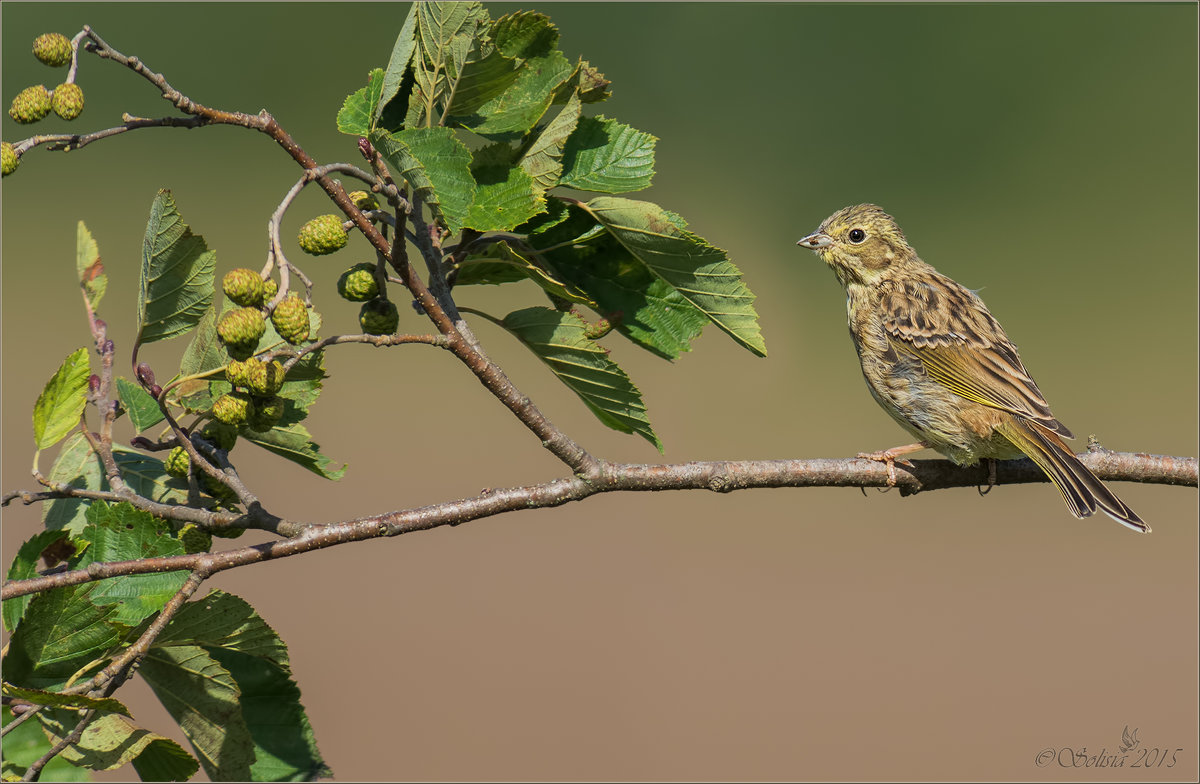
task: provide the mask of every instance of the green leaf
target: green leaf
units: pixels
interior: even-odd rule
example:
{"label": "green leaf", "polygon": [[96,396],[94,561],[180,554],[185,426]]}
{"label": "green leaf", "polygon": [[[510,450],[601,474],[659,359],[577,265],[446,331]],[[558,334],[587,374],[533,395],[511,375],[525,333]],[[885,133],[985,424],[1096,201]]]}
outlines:
{"label": "green leaf", "polygon": [[[78,742],[67,747],[62,754],[63,759],[79,767],[94,770],[112,770],[132,762],[143,781],[183,781],[191,777],[199,767],[196,761],[174,741],[141,728],[124,716],[110,713],[99,717],[85,728]],[[54,742],[58,742],[74,730],[79,720],[77,712],[59,709],[40,712],[38,719]]]}
{"label": "green leaf", "polygon": [[382,88],[375,111],[372,115],[372,120],[378,120],[385,107],[398,96],[406,76],[409,76],[413,55],[417,48],[415,35],[418,11],[415,3],[410,9],[400,33],[394,45],[383,79]]}
{"label": "green leaf", "polygon": [[169,476],[165,471],[163,461],[118,443],[113,443],[114,459],[125,481],[133,491],[139,495],[161,503],[187,505],[188,493],[186,481]]}
{"label": "green leaf", "polygon": [[112,622],[117,608],[110,605],[98,606],[91,601],[92,594],[98,589],[99,583],[88,583],[56,588],[34,596],[10,640],[8,654],[4,660],[4,679],[15,685],[59,691],[84,665],[104,659],[114,651],[121,638],[120,629]]}
{"label": "green leaf", "polygon": [[356,136],[367,136],[370,132],[376,115],[380,108],[380,97],[384,87],[384,73],[382,69],[375,68],[369,74],[368,85],[347,97],[337,115],[336,119],[337,127],[340,132]]}
{"label": "green leaf", "polygon": [[612,119],[587,117],[580,120],[576,129],[567,140],[563,154],[562,175],[558,184],[580,190],[610,193],[619,193],[640,190],[650,186],[653,173],[655,146],[658,138]]}
{"label": "green leaf", "polygon": [[229,671],[218,663],[205,649],[198,646],[152,646],[142,662],[139,671],[163,705],[180,726],[196,753],[207,775],[214,781],[251,781],[250,767],[255,762],[253,743],[241,709],[239,688]]}
{"label": "green leaf", "polygon": [[252,779],[256,781],[310,781],[333,775],[320,755],[313,730],[300,699],[300,689],[284,670],[266,660],[232,650],[217,648],[208,650],[214,659],[230,672],[241,693],[242,714],[254,743],[255,761],[251,767]]}
{"label": "green leaf", "polygon": [[471,174],[477,186],[466,224],[479,232],[496,231],[506,231],[525,222],[534,215],[544,210],[545,201],[528,173],[518,166],[512,165],[511,158],[512,150],[507,144],[499,143],[477,150],[474,156]]}
{"label": "green leaf", "polygon": [[81,348],[67,357],[46,385],[34,406],[33,419],[35,443],[39,450],[46,449],[59,441],[78,425],[86,402],[87,388],[90,371],[87,348]]}
{"label": "green leaf", "polygon": [[573,74],[573,67],[560,51],[554,50],[547,55],[526,60],[517,72],[515,80],[504,92],[486,102],[469,115],[454,115],[446,119],[446,125],[463,125],[478,134],[494,140],[509,140],[524,134],[539,122],[553,101],[556,89]]}
{"label": "green leaf", "polygon": [[[210,307],[203,316],[181,360],[180,377],[200,376],[223,367],[227,364],[229,358],[218,338],[216,327],[217,317],[215,307]],[[208,382],[206,378],[192,378],[178,384],[170,393],[172,400],[192,411],[207,411],[212,406],[212,399],[208,395]],[[269,328],[272,324],[267,320],[266,324]]]}
{"label": "green leaf", "polygon": [[[41,729],[37,721],[26,721],[6,734],[3,739],[3,774],[6,780],[16,780],[24,776],[29,766],[51,750],[51,744]],[[86,782],[90,780],[87,770],[71,764],[60,755],[53,758],[42,770],[41,780],[53,782]],[[4,707],[0,723],[7,727],[14,717],[8,707]]]}
{"label": "green leaf", "polygon": [[[67,533],[60,531],[45,530],[40,532],[20,546],[7,574],[7,581],[30,579],[38,576],[38,560],[47,549],[63,540],[67,539]],[[11,632],[16,628],[33,596],[25,595],[4,600],[2,612],[4,627]]]}
{"label": "green leaf", "polygon": [[287,647],[277,634],[258,614],[250,604],[238,596],[214,589],[202,599],[186,603],[172,619],[154,644],[158,646],[183,645],[197,645],[209,648],[225,648],[266,660],[290,673],[290,662]]}
{"label": "green leaf", "polygon": [[131,716],[129,709],[117,699],[111,698],[97,698],[84,695],[72,695],[37,689],[30,689],[17,687],[6,683],[3,688],[3,693],[7,696],[27,701],[39,705],[62,708],[92,709],[105,712],[116,713],[127,716]]}
{"label": "green leaf", "polygon": [[460,265],[456,285],[486,284],[491,285],[530,279],[552,296],[594,308],[599,307],[585,293],[541,267],[511,248],[506,241],[496,241],[488,245],[483,252],[470,256]]}
{"label": "green leaf", "polygon": [[422,50],[429,63],[456,71],[456,65],[460,68],[464,56],[479,26],[486,21],[487,15],[480,2],[421,2],[418,7],[418,29]]}
{"label": "green leaf", "polygon": [[77,271],[80,283],[90,308],[95,311],[106,290],[107,279],[96,242],[82,220],[77,223]]}
{"label": "green leaf", "polygon": [[753,353],[764,357],[766,352],[753,303],[755,297],[742,280],[740,270],[729,261],[724,251],[683,228],[681,219],[653,203],[612,197],[599,197],[589,202],[584,208],[603,225],[627,251],[672,287],[720,328]]}
{"label": "green leaf", "polygon": [[603,424],[621,432],[639,434],[662,451],[663,446],[651,427],[640,392],[621,368],[607,356],[606,351],[584,334],[588,324],[574,314],[545,308],[533,307],[509,313],[501,324],[534,352],[568,388],[574,391]]}
{"label": "green leaf", "polygon": [[183,221],[168,190],[160,190],[152,206],[144,240],[137,311],[138,335],[135,346],[170,338],[188,332],[199,323],[212,303],[214,296],[215,253],[209,250],[203,238],[193,233]]}
{"label": "green leaf", "polygon": [[490,33],[492,39],[498,51],[506,57],[514,59],[526,59],[549,56],[554,50],[559,42],[559,32],[546,15],[532,11],[517,11],[499,18],[493,23]]}
{"label": "green leaf", "polygon": [[393,174],[401,176],[423,197],[452,233],[457,234],[463,227],[474,199],[475,184],[470,171],[471,153],[450,128],[439,127],[404,130],[393,134],[377,130],[369,136],[372,144],[390,166]]}
{"label": "green leaf", "polygon": [[[180,555],[186,553],[182,543],[173,535],[169,524],[126,503],[111,505],[103,501],[95,501],[87,511],[88,525],[80,537],[93,544],[72,560],[71,568],[82,569],[93,563],[123,561]],[[184,571],[115,577],[102,581],[89,598],[95,605],[116,605],[113,621],[132,627],[159,611],[182,586],[188,576]]]}
{"label": "green leaf", "polygon": [[123,377],[117,377],[117,384],[118,396],[122,404],[137,432],[141,432],[164,420],[164,416],[155,399],[141,387],[129,381]]}
{"label": "green leaf", "polygon": [[535,227],[537,244],[546,250],[539,254],[548,260],[561,278],[583,292],[597,303],[596,311],[616,324],[619,332],[642,347],[670,360],[690,349],[691,341],[701,333],[708,319],[670,285],[655,275],[623,247],[588,214],[577,207],[571,206],[565,219],[556,219],[541,227]]}
{"label": "green leaf", "polygon": [[572,93],[568,103],[560,112],[539,134],[521,160],[520,165],[533,179],[539,189],[543,192],[558,185],[563,171],[564,146],[580,120],[581,104],[577,94]]}
{"label": "green leaf", "polygon": [[299,423],[288,423],[287,410],[285,408],[285,416],[277,426],[266,432],[262,432],[244,429],[241,436],[246,440],[287,459],[326,479],[335,480],[341,479],[347,469],[345,464],[334,470],[335,461],[320,453],[320,445],[312,441],[310,433]]}
{"label": "green leaf", "polygon": [[[100,460],[82,433],[77,432],[70,435],[61,448],[48,477],[52,482],[95,491],[102,489],[103,473]],[[90,501],[73,498],[61,498],[47,501],[42,508],[42,520],[45,527],[53,530],[62,529],[77,535],[85,525],[85,511]]]}

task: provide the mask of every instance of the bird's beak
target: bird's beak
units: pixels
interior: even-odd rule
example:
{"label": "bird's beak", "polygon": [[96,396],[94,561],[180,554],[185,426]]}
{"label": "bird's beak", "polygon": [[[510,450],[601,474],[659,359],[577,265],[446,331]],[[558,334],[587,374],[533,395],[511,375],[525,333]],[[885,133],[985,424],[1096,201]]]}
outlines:
{"label": "bird's beak", "polygon": [[828,235],[819,231],[805,237],[797,242],[797,244],[813,250],[817,250],[828,247],[833,244],[833,239]]}

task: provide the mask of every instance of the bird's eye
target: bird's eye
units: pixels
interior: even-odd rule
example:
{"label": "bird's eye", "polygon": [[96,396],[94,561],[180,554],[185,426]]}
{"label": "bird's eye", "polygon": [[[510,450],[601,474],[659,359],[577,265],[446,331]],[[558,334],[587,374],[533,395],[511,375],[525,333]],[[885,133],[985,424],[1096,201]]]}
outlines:
{"label": "bird's eye", "polygon": [[862,243],[866,238],[866,233],[861,229],[851,229],[848,236],[851,242],[857,244]]}

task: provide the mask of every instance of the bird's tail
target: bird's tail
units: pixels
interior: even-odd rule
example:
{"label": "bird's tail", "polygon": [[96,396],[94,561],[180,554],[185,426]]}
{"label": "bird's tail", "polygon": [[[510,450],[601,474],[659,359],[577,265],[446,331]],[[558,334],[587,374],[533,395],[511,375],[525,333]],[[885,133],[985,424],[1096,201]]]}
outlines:
{"label": "bird's tail", "polygon": [[1091,472],[1055,433],[1036,422],[1014,416],[996,428],[1001,434],[1035,462],[1059,489],[1072,513],[1079,518],[1090,517],[1098,508],[1118,522],[1138,532],[1150,532],[1150,527]]}

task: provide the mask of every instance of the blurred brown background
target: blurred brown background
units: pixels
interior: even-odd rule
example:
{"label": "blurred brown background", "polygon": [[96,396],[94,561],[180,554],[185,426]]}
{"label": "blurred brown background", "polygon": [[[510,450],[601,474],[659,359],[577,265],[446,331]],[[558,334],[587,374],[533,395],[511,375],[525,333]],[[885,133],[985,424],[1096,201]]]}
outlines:
{"label": "blurred brown background", "polygon": [[[286,641],[321,748],[339,779],[791,779],[1194,780],[1197,773],[1197,491],[1124,483],[1116,489],[1155,529],[1139,537],[1105,518],[1073,520],[1050,484],[938,492],[911,498],[845,489],[624,495],[331,550],[223,574],[211,584],[249,599]],[[659,136],[656,185],[643,195],[687,217],[696,232],[729,251],[753,289],[771,357],[757,360],[710,326],[692,353],[671,364],[612,340],[613,354],[641,387],[667,454],[604,428],[529,355],[489,324],[476,327],[490,352],[552,419],[601,457],[626,461],[846,456],[906,439],[867,395],[845,327],[843,297],[831,273],[794,242],[840,206],[872,200],[894,213],[925,260],[983,294],[1065,423],[1117,450],[1197,454],[1196,4],[1050,5],[556,4],[489,4],[493,17],[520,7],[546,11],[560,26],[567,56],[584,55],[614,80],[614,97],[596,110]],[[142,229],[156,188],[172,187],[183,217],[218,251],[218,271],[262,264],[265,220],[299,172],[270,140],[238,129],[139,131],[66,155],[35,150],[3,184],[3,489],[30,487],[31,404],[62,358],[89,339],[73,278],[76,220],[92,228],[111,278],[103,310],[123,357],[130,346]],[[373,66],[384,65],[408,6],[383,4],[5,4],[3,8],[3,96],[57,77],[28,54],[34,35],[89,25],[202,103],[253,112],[266,106],[318,161],[359,160],[352,138],[336,133],[332,115]],[[351,462],[345,481],[333,485],[247,446],[234,456],[274,512],[324,522],[473,495],[481,488],[540,482],[563,470],[450,356],[424,348],[344,348],[327,357],[333,376],[308,425],[327,454]],[[149,85],[119,67],[87,57],[80,72],[88,106],[75,127],[93,129],[169,111]],[[1043,748],[1115,752],[1126,725],[1150,748],[1180,749],[1174,768],[1073,769],[1034,762]],[[361,238],[335,258],[308,262],[330,331],[350,331],[358,308],[335,298],[332,281],[350,263],[368,258]],[[529,288],[464,291],[461,300],[498,314],[538,301]],[[4,509],[3,546],[8,554],[41,525],[36,508]],[[137,719],[160,733],[173,725],[138,683]],[[308,192],[288,217],[288,233],[326,206]],[[151,346],[156,367],[175,368],[185,340]],[[28,135],[4,116],[4,139]]]}

